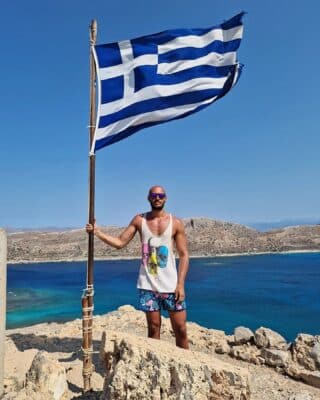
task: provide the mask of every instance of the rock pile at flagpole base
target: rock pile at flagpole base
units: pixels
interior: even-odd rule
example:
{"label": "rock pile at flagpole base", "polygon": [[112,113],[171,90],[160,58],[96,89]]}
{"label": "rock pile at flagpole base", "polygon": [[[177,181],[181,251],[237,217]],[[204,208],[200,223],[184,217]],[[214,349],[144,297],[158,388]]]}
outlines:
{"label": "rock pile at flagpole base", "polygon": [[123,306],[107,315],[94,317],[93,345],[94,349],[93,360],[95,371],[92,376],[93,391],[86,396],[82,394],[82,365],[81,356],[82,328],[80,319],[62,324],[55,323],[41,324],[19,329],[7,331],[5,367],[5,394],[2,400],[33,400],[118,399],[143,399],[239,400],[320,400],[320,337],[300,333],[293,343],[288,343],[280,334],[262,326],[254,332],[245,327],[237,327],[232,335],[226,335],[223,331],[205,328],[191,322],[188,323],[188,333],[191,351],[176,348],[169,319],[164,317],[161,328],[161,342],[146,338],[146,324],[144,314],[130,306]]}
{"label": "rock pile at flagpole base", "polygon": [[181,349],[172,344],[152,339],[143,338],[133,335],[111,331],[106,331],[101,357],[105,365],[107,371],[102,399],[152,399],[156,400],[167,399],[230,400],[250,400],[249,373],[244,369],[230,365],[204,353]]}

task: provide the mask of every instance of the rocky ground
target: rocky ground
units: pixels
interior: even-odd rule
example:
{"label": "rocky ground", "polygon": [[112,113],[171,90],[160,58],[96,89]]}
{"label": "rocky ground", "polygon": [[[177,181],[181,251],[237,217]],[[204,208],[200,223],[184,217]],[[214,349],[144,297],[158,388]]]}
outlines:
{"label": "rocky ground", "polygon": [[[214,256],[224,254],[246,253],[253,254],[261,252],[280,252],[287,251],[320,250],[320,225],[290,227],[261,233],[253,229],[239,224],[217,221],[206,218],[192,218],[184,220],[189,247],[191,256]],[[87,235],[84,230],[79,229],[62,232],[32,232],[10,233],[8,237],[8,262],[31,262],[69,260],[82,260],[87,258]],[[95,258],[100,259],[116,257],[121,258],[140,256],[140,246],[138,234],[134,239],[125,249],[117,250],[105,245],[99,240],[95,240]],[[123,228],[110,226],[105,229],[112,235],[118,235]]]}
{"label": "rocky ground", "polygon": [[[251,395],[250,400],[320,400],[320,372],[319,368],[320,356],[320,338],[303,335],[293,344],[289,345],[278,334],[262,328],[252,336],[252,332],[242,328],[237,330],[233,336],[226,336],[224,332],[205,328],[190,322],[188,326],[188,334],[192,350],[207,354],[213,362],[219,359],[233,367],[240,367],[249,373]],[[141,337],[146,337],[146,326],[144,314],[130,306],[124,306],[111,313],[101,316],[94,316],[93,345],[93,360],[95,368],[92,378],[93,392],[89,395],[82,395],[82,354],[81,349],[82,328],[81,319],[61,324],[55,323],[34,325],[30,327],[7,331],[5,363],[5,400],[26,400],[24,389],[27,373],[36,354],[42,351],[56,361],[66,372],[68,388],[63,400],[76,399],[99,399],[102,395],[105,370],[98,353],[101,349],[101,338],[104,332],[107,336],[111,330]],[[288,366],[288,353],[292,364],[290,368],[302,368],[313,376],[315,387],[293,379],[287,375],[286,370]],[[166,342],[174,343],[174,339],[168,318],[164,318],[161,330],[162,340],[161,345],[165,346]],[[40,394],[35,399],[42,399]],[[197,400],[197,396],[192,397]],[[178,397],[182,399],[187,397]]]}

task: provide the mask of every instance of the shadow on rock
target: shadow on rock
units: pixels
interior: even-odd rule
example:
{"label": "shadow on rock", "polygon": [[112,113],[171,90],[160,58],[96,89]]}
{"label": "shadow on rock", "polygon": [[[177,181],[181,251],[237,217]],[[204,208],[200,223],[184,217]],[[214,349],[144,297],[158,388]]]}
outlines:
{"label": "shadow on rock", "polygon": [[104,391],[90,391],[90,392],[83,394],[79,396],[72,397],[70,400],[99,400],[103,392]]}

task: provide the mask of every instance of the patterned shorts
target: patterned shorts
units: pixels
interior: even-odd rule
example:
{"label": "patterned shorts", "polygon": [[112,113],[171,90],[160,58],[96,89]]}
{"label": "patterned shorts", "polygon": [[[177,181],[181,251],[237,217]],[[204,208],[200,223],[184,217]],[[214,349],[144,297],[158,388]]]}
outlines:
{"label": "patterned shorts", "polygon": [[139,293],[139,309],[146,312],[151,311],[165,310],[168,311],[179,311],[186,310],[186,301],[177,302],[175,299],[175,293],[160,293],[148,290],[138,289]]}

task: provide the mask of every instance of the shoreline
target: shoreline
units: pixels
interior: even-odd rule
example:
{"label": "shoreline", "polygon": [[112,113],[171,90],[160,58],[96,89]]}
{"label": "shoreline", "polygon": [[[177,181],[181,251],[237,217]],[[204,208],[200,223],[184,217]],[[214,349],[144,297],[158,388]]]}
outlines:
{"label": "shoreline", "polygon": [[[232,257],[249,256],[270,255],[293,254],[316,253],[320,253],[320,249],[303,249],[299,250],[287,250],[276,252],[254,252],[232,253],[225,253],[210,255],[190,255],[190,259],[201,258],[211,258]],[[37,260],[25,260],[11,261],[7,261],[7,265],[17,265],[21,264],[25,265],[29,264],[50,263],[59,263],[63,262],[67,263],[78,262],[86,262],[88,258],[73,258],[73,259]],[[129,256],[127,257],[111,257],[95,258],[94,261],[117,261],[136,260],[140,260],[140,257],[136,256]]]}

